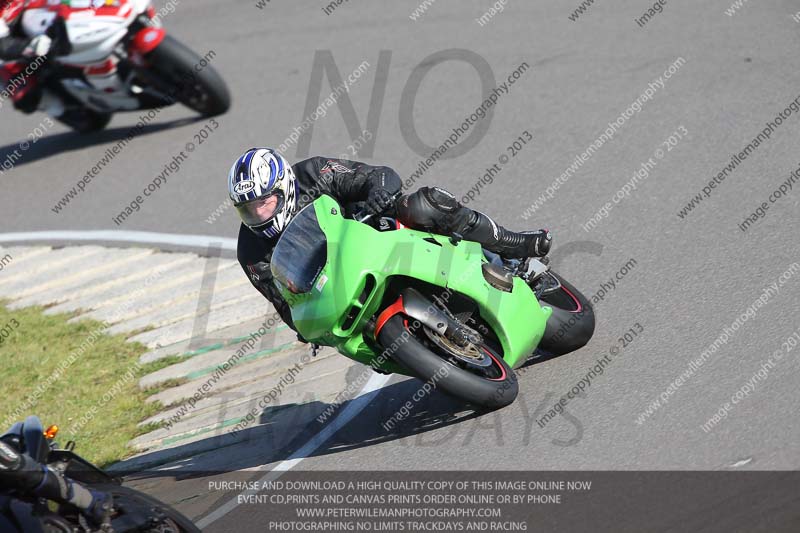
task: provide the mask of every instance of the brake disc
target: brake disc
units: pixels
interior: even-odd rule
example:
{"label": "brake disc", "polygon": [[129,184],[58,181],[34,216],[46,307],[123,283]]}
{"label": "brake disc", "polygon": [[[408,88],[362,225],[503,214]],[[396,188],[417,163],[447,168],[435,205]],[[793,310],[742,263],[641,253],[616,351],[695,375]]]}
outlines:
{"label": "brake disc", "polygon": [[430,340],[446,353],[470,365],[482,368],[491,366],[492,360],[480,346],[473,343],[469,342],[462,346],[443,335],[423,325],[423,330]]}

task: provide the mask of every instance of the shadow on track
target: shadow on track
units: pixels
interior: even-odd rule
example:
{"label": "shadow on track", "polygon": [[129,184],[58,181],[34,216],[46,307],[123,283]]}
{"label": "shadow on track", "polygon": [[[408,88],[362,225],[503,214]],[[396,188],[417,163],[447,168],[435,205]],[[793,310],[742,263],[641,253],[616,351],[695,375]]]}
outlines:
{"label": "shadow on track", "polygon": [[[125,471],[125,462],[114,466],[115,471],[132,479],[171,477],[177,480],[210,476],[282,461],[291,457],[349,406],[354,400],[344,401],[325,422],[319,422],[317,418],[330,404],[314,401],[268,407],[259,416],[259,426],[240,430],[235,438],[229,435],[212,436],[203,441],[185,445],[185,454],[179,449],[170,450],[169,456],[184,455],[185,459],[172,462],[169,471],[146,470],[137,472]],[[421,381],[408,379],[384,387],[367,395],[368,405],[308,456],[317,457],[361,448],[438,430],[479,417],[487,411],[476,411],[462,402],[437,391],[433,391],[412,405],[406,416],[396,415],[420,388]],[[164,452],[155,451],[141,458],[159,463],[160,456],[167,457]],[[193,452],[199,445],[207,451],[215,450],[211,453]],[[388,428],[383,425],[394,416],[396,422]]]}
{"label": "shadow on track", "polygon": [[[314,400],[268,407],[259,415],[259,426],[240,430],[235,439],[228,435],[216,435],[166,451],[155,451],[135,459],[127,465],[125,461],[111,467],[115,474],[125,477],[125,482],[143,491],[164,495],[173,505],[203,502],[194,512],[201,514],[232,497],[230,491],[208,491],[208,483],[213,480],[256,481],[282,461],[292,458],[330,456],[335,465],[335,454],[396,441],[397,454],[387,454],[385,468],[407,470],[414,460],[408,453],[419,447],[442,447],[442,453],[448,453],[458,439],[461,446],[466,446],[478,429],[501,431],[498,419],[484,420],[503,412],[476,410],[460,401],[437,391],[424,396],[409,409],[406,416],[395,417],[420,388],[422,382],[415,379],[406,379],[386,385],[359,399],[368,403],[350,421],[305,455],[295,455],[356,400],[345,401],[322,423],[316,418],[331,405]],[[530,431],[543,405],[536,406],[520,391],[520,398],[508,409],[515,409],[514,416],[521,415],[525,431]],[[550,356],[529,360],[518,372],[523,374],[538,364],[554,357]],[[154,464],[169,464],[167,468],[159,471],[158,466],[135,468],[136,460]],[[396,424],[387,429],[387,423],[394,415]],[[465,423],[470,424],[466,436],[461,435]]]}
{"label": "shadow on track", "polygon": [[[332,405],[309,398],[304,402],[268,406],[258,416],[258,424],[254,427],[246,427],[233,434],[213,434],[206,438],[164,451],[155,451],[136,458],[128,468],[125,460],[112,468],[120,474],[139,478],[171,476],[180,479],[211,476],[287,460],[345,411],[354,400],[347,400],[335,407],[321,423],[318,418]],[[415,401],[411,398],[421,391],[422,382],[416,379],[405,379],[385,386],[366,395],[367,404],[358,414],[310,453],[308,457],[323,456],[365,447],[423,434],[473,420],[493,412],[483,409],[479,409],[438,391],[434,390]],[[536,365],[560,356],[548,354],[529,359],[517,372],[520,377]],[[143,463],[152,464],[171,463],[168,472],[149,469],[141,470],[132,466]],[[440,435],[424,445],[433,446],[444,441]],[[365,367],[353,367],[354,379]]]}
{"label": "shadow on track", "polygon": [[[123,126],[86,134],[80,134],[70,131],[55,134],[43,137],[30,144],[28,150],[22,150],[19,143],[30,142],[23,139],[17,143],[0,146],[0,162],[8,161],[14,164],[6,173],[10,174],[15,168],[64,153],[83,149],[108,143],[110,144],[127,138],[132,130],[133,126]],[[203,116],[179,119],[162,123],[149,124],[138,131],[130,142],[134,142],[139,137],[183,126],[204,120]]]}

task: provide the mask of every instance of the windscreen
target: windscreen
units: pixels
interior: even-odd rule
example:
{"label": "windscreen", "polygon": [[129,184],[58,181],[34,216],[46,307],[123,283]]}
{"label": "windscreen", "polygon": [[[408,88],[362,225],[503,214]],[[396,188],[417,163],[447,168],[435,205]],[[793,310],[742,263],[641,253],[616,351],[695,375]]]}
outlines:
{"label": "windscreen", "polygon": [[326,237],[319,225],[313,204],[302,209],[293,219],[280,238],[273,252],[271,264],[271,268],[274,278],[295,294],[310,292],[315,280],[327,261],[327,244]]}

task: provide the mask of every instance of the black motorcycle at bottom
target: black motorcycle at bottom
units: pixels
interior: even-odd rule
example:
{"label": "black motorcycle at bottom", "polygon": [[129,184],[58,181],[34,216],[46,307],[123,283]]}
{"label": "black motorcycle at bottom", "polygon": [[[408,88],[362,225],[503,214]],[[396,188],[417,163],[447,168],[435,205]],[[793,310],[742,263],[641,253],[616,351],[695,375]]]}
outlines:
{"label": "black motorcycle at bottom", "polygon": [[[27,467],[20,472],[0,471],[0,532],[46,533],[127,533],[131,532],[154,533],[192,533],[200,531],[190,520],[172,507],[136,490],[122,485],[122,480],[107,473],[74,453],[74,442],[69,441],[64,449],[54,442],[58,429],[55,425],[44,430],[39,417],[31,416],[22,423],[16,423],[0,438],[5,450],[12,449],[26,460]],[[43,472],[45,477],[50,476],[50,490],[43,490]],[[53,486],[61,490],[58,496],[51,495]],[[26,483],[25,476],[35,477],[35,483]]]}

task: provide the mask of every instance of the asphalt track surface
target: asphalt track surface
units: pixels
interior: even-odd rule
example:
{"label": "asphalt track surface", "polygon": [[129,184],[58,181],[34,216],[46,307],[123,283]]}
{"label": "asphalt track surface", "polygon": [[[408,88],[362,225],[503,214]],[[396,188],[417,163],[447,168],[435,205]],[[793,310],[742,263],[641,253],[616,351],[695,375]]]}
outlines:
{"label": "asphalt track surface", "polygon": [[[800,181],[745,233],[737,226],[797,169],[800,116],[792,114],[683,220],[677,213],[797,96],[799,24],[790,17],[800,6],[791,1],[749,2],[732,17],[725,14],[729,1],[671,2],[642,28],[635,21],[651,3],[598,1],[574,22],[567,18],[579,2],[511,2],[482,27],[475,20],[491,7],[491,2],[434,3],[416,22],[408,18],[417,3],[348,1],[326,16],[322,3],[273,0],[260,10],[253,1],[184,0],[164,21],[169,32],[202,54],[214,50],[213,64],[230,84],[235,104],[216,130],[142,208],[119,228],[111,221],[207,123],[181,107],[168,108],[58,215],[50,209],[134,123],[138,114],[118,115],[105,133],[80,138],[57,125],[28,149],[15,168],[1,175],[0,224],[3,232],[118,229],[234,237],[238,224],[231,210],[214,225],[205,220],[225,200],[225,178],[231,161],[250,145],[278,146],[304,118],[315,51],[330,51],[343,77],[367,60],[371,66],[348,94],[364,128],[377,74],[383,68],[385,89],[373,150],[359,159],[394,166],[405,180],[423,158],[404,141],[410,116],[401,117],[401,99],[412,72],[437,52],[450,59],[433,65],[418,89],[412,115],[417,135],[432,147],[443,142],[483,100],[478,70],[449,49],[466,49],[486,61],[498,83],[524,62],[530,66],[481,123],[489,127],[476,145],[458,157],[438,161],[414,186],[437,184],[464,195],[526,129],[533,137],[471,204],[514,229],[549,227],[555,234],[554,262],[560,272],[587,295],[596,294],[631,258],[637,263],[597,305],[598,323],[593,341],[581,351],[534,365],[520,375],[520,396],[512,407],[474,419],[457,402],[436,394],[415,409],[413,421],[398,434],[386,435],[379,423],[415,390],[414,382],[387,383],[359,415],[295,467],[304,470],[523,470],[800,469],[800,439],[797,350],[786,354],[710,432],[701,428],[799,328],[800,271],[790,278],[698,369],[672,393],[664,393],[673,381],[800,257],[797,232]],[[678,58],[685,60],[678,71],[526,221],[524,210]],[[151,490],[197,518],[224,500],[206,492],[204,479],[173,480],[151,480]],[[630,328],[643,330],[562,414],[541,428],[534,421],[577,384]],[[342,155],[353,140],[336,105],[314,124],[310,154]],[[274,468],[306,441],[216,456],[218,469]],[[46,117],[17,115],[7,104],[1,111],[0,162]],[[665,152],[653,170],[589,232],[581,228],[661,148]],[[669,401],[639,425],[637,418],[662,392]],[[249,517],[236,508],[214,525],[232,527]],[[682,136],[675,146],[661,144],[678,130]],[[293,160],[307,156],[293,147],[286,155]],[[321,100],[332,90],[326,77]],[[455,424],[441,420],[467,415]]]}

